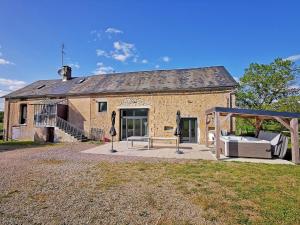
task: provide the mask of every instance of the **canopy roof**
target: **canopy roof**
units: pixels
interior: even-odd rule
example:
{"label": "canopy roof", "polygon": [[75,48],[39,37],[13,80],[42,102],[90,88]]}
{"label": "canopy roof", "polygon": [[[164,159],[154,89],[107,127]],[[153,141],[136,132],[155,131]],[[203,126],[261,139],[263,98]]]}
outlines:
{"label": "canopy roof", "polygon": [[264,119],[271,119],[275,117],[288,118],[300,118],[300,113],[285,112],[281,112],[265,110],[244,109],[239,108],[214,107],[210,109],[209,108],[206,112],[206,116],[215,112],[219,112],[221,116],[225,116],[229,114],[234,117],[235,116],[250,118],[261,117]]}

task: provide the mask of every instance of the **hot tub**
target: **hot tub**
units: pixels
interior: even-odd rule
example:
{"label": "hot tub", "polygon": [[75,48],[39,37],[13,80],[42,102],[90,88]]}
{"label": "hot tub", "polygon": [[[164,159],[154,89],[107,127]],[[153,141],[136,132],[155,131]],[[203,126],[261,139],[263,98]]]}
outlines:
{"label": "hot tub", "polygon": [[268,159],[272,158],[271,148],[271,144],[270,141],[258,139],[258,138],[251,137],[235,136],[221,136],[220,140],[221,144],[221,151],[225,156],[230,157],[239,157],[260,158],[268,158]]}

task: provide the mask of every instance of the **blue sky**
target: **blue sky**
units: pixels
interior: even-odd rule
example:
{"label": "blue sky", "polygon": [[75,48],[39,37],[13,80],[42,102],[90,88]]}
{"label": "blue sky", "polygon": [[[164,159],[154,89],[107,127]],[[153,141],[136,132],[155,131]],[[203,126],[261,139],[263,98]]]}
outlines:
{"label": "blue sky", "polygon": [[268,63],[277,57],[286,58],[292,56],[296,63],[300,58],[300,12],[300,1],[174,1],[137,1],[82,1],[78,0],[68,1],[48,0],[32,1],[0,0],[0,94],[4,94],[36,80],[43,79],[55,79],[59,78],[57,71],[61,65],[61,56],[60,52],[61,44],[65,43],[65,63],[73,66],[73,74],[86,76],[97,73],[160,69],[183,68],[219,65],[224,65],[235,78],[242,75],[245,69],[251,62]]}

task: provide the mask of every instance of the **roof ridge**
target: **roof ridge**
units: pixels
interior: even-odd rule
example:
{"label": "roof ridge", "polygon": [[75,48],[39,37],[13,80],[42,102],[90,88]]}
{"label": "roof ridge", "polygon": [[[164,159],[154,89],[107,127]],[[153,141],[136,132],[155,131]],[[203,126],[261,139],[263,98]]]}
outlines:
{"label": "roof ridge", "polygon": [[[216,68],[223,68],[226,70],[225,66],[217,65],[215,66],[195,67],[182,68],[170,69],[163,69],[145,70],[132,71],[124,72],[119,72],[103,74],[99,74],[83,75],[77,75],[76,77],[72,77],[71,81],[72,80],[78,78],[85,78],[99,76],[108,76],[126,74],[138,73],[155,72],[173,71],[191,70],[203,69]],[[62,79],[44,79],[46,80],[41,79],[43,80],[39,80],[32,82],[34,83],[42,81],[59,81]]]}
{"label": "roof ridge", "polygon": [[118,75],[123,74],[137,73],[154,72],[172,71],[190,70],[204,69],[215,68],[219,68],[221,67],[225,69],[225,67],[220,65],[216,65],[218,66],[214,66],[196,67],[181,68],[171,69],[163,69],[145,70],[131,71],[123,72],[119,72],[103,74],[98,74],[88,75],[84,77],[102,76]]}

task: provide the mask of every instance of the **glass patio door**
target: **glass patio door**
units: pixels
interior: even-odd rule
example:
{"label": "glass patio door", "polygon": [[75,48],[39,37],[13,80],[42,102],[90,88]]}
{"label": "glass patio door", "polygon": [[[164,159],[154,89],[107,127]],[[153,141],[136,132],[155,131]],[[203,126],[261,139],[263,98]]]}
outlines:
{"label": "glass patio door", "polygon": [[182,133],[181,142],[190,143],[196,143],[197,141],[197,133],[196,135],[197,127],[197,119],[195,118],[182,118]]}
{"label": "glass patio door", "polygon": [[146,136],[148,133],[148,109],[122,109],[121,112],[121,139],[124,140],[128,137],[133,136]]}

